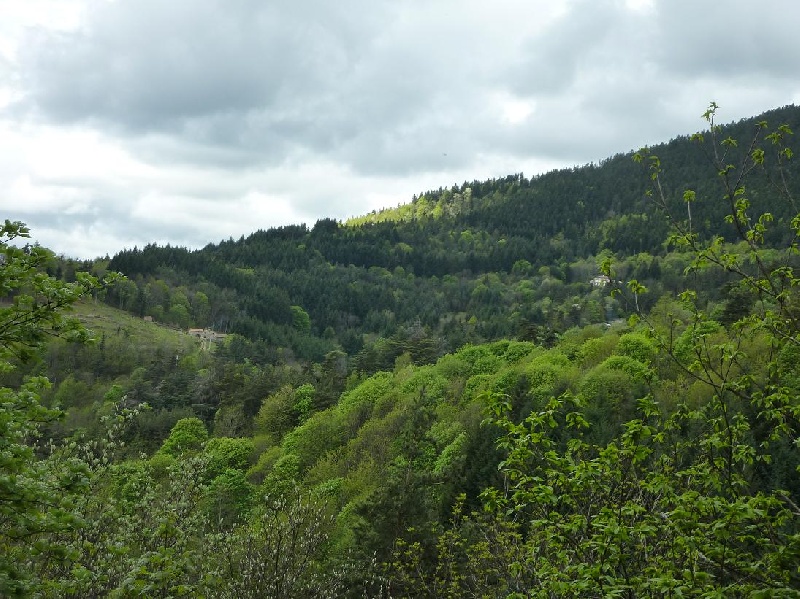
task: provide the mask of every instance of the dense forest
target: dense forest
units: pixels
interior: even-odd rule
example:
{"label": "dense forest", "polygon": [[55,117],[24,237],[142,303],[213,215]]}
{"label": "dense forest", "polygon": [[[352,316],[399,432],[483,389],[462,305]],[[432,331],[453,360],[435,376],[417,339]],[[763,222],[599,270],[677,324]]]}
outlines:
{"label": "dense forest", "polygon": [[197,249],[150,245],[84,263],[17,243],[31,234],[22,223],[4,222],[0,244],[0,595],[28,597],[800,597],[800,304],[797,291],[800,173],[792,155],[792,131],[800,127],[800,109],[790,106],[722,127],[710,106],[704,132],[592,164],[526,178],[521,174],[419,193],[410,203],[353,219],[271,229]]}

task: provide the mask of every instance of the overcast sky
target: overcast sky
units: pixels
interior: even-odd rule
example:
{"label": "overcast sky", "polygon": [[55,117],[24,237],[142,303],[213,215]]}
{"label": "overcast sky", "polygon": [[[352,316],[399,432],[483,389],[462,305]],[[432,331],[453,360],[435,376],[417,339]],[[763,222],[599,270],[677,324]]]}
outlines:
{"label": "overcast sky", "polygon": [[720,105],[721,123],[800,101],[800,3],[796,0],[299,0],[0,0],[0,217],[26,221],[38,242],[71,257],[90,258],[150,242],[196,247],[279,225],[353,216],[410,201],[414,193],[471,180],[523,172],[527,176],[562,167],[583,164],[703,128],[699,116],[712,99]]}

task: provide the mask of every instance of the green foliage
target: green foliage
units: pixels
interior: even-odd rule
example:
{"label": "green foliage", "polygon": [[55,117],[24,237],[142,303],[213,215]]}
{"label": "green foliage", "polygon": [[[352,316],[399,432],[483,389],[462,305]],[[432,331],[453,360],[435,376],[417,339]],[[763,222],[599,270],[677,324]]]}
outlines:
{"label": "green foliage", "polygon": [[254,422],[254,431],[258,434],[269,434],[274,442],[278,442],[285,434],[295,426],[296,420],[294,409],[297,402],[295,392],[292,387],[287,385],[264,399]]}
{"label": "green foliage", "polygon": [[258,457],[256,463],[247,471],[248,479],[258,483],[262,482],[267,475],[273,468],[277,460],[282,456],[283,452],[282,448],[278,446],[271,446],[261,453]]}
{"label": "green foliage", "polygon": [[442,525],[434,524],[427,533],[436,538],[435,547],[430,547],[421,540],[398,539],[391,560],[386,566],[390,596],[439,597],[453,599],[464,597],[511,597],[524,596],[526,568],[518,566],[525,561],[525,544],[517,526],[511,520],[493,519],[484,512],[465,513],[464,506],[466,496],[460,495],[455,502],[450,519]]}
{"label": "green foliage", "polygon": [[311,322],[310,317],[306,311],[300,306],[291,306],[292,318],[293,325],[297,330],[308,332],[311,328]]}
{"label": "green foliage", "polygon": [[269,494],[278,495],[283,495],[287,493],[297,485],[301,475],[301,461],[298,455],[290,453],[279,456],[261,486],[261,488]]}
{"label": "green foliage", "polygon": [[[19,248],[12,244],[15,240],[24,239],[30,236],[29,230],[23,223],[6,220],[0,228],[0,256],[2,260],[0,271],[0,356],[4,361],[12,356],[29,359],[49,333],[71,340],[88,340],[88,332],[76,319],[67,317],[63,314],[81,297],[99,288],[102,284],[97,278],[82,272],[76,273],[76,281],[71,283],[60,281],[50,276],[43,270],[52,253],[38,246]],[[104,283],[111,284],[115,278],[111,276]]]}
{"label": "green foliage", "polygon": [[656,345],[644,335],[639,333],[628,333],[620,336],[615,352],[621,355],[632,358],[645,365],[652,363],[656,356],[658,350]]}
{"label": "green foliage", "polygon": [[247,480],[245,472],[241,469],[227,468],[212,479],[204,493],[203,501],[206,505],[209,520],[219,528],[228,528],[245,517],[253,502],[255,489]]}
{"label": "green foliage", "polygon": [[[553,400],[545,411],[530,416],[521,426],[509,424],[501,406],[494,422],[504,427],[508,435],[502,443],[510,451],[503,467],[512,482],[512,493],[506,497],[496,491],[486,491],[489,506],[525,514],[527,545],[526,562],[513,567],[526,568],[531,578],[528,583],[561,596],[586,596],[588,592],[601,594],[630,593],[635,596],[662,596],[666,593],[707,593],[716,590],[728,596],[742,596],[760,589],[786,592],[800,584],[797,570],[787,569],[787,555],[798,555],[800,547],[793,516],[780,491],[751,493],[742,474],[758,459],[747,439],[748,427],[743,417],[725,424],[725,402],[717,399],[698,411],[682,410],[665,419],[651,401],[639,401],[638,417],[625,424],[625,431],[605,446],[592,446],[575,437],[563,450],[557,449],[550,437],[558,425],[581,430],[586,426],[578,407],[568,399]],[[697,438],[684,438],[682,431],[710,422],[714,424]],[[765,525],[773,532],[769,539],[762,537]]]}
{"label": "green foliage", "polygon": [[[37,589],[37,570],[31,562],[44,555],[56,562],[69,558],[69,550],[59,535],[74,529],[80,521],[74,509],[74,497],[87,489],[87,467],[78,459],[41,460],[34,450],[43,426],[56,420],[61,413],[41,406],[41,394],[50,386],[45,378],[31,378],[16,389],[0,387],[0,594],[7,596],[27,596]],[[14,247],[12,241],[29,236],[29,231],[22,223],[6,220],[0,229],[0,371],[8,373],[13,368],[9,361],[13,357],[23,361],[31,359],[48,334],[72,340],[86,340],[89,334],[78,322],[63,315],[80,297],[101,288],[103,282],[85,273],[76,273],[74,283],[61,282],[48,275],[43,269],[51,254],[38,246],[22,248]]]}
{"label": "green foliage", "polygon": [[297,416],[298,423],[302,423],[306,421],[312,413],[314,402],[315,388],[310,384],[304,384],[295,390],[295,401],[292,407]]}
{"label": "green foliage", "polygon": [[204,424],[200,419],[192,417],[179,420],[175,425],[161,447],[159,451],[165,454],[177,457],[183,455],[199,452],[201,450],[208,439],[208,432]]}
{"label": "green foliage", "polygon": [[[710,317],[697,290],[681,292],[682,310],[671,311],[666,301],[649,315],[641,306],[646,287],[634,279],[627,286],[642,332],[625,333],[614,343],[589,339],[574,352],[588,370],[579,380],[580,393],[552,393],[541,406],[520,419],[512,396],[492,394],[487,423],[504,431],[497,445],[506,454],[500,465],[505,485],[488,487],[482,495],[487,513],[464,516],[458,504],[450,527],[431,530],[435,542],[398,542],[390,568],[391,576],[405,594],[424,596],[661,597],[788,597],[800,594],[800,489],[795,483],[800,462],[795,350],[800,344],[796,314],[798,281],[790,261],[796,247],[797,226],[784,219],[783,239],[791,245],[779,262],[768,262],[763,247],[771,233],[772,216],[750,217],[751,204],[744,196],[744,181],[764,166],[767,152],[758,147],[762,127],[736,166],[731,153],[743,146],[730,137],[718,142],[719,129],[713,122],[716,104],[707,111],[713,148],[708,153],[721,178],[728,220],[745,244],[735,251],[718,236],[704,242],[694,218],[705,207],[695,190],[682,195],[687,219],[672,220],[675,232],[670,241],[692,253],[687,272],[731,275],[758,300],[753,311],[728,320],[727,329]],[[655,201],[667,212],[673,207],[661,184],[661,160],[647,151],[635,156],[649,165]],[[538,357],[527,368],[533,386],[551,384],[553,377]],[[783,145],[790,129],[781,127],[764,138],[776,145],[778,164],[790,157]],[[689,390],[662,406],[651,398],[672,390]],[[501,569],[489,556],[504,555]],[[672,380],[656,378],[656,369]],[[610,263],[603,272],[614,275]]]}
{"label": "green foliage", "polygon": [[248,469],[254,449],[253,441],[248,438],[235,438],[215,437],[208,440],[203,448],[203,453],[207,460],[207,473],[212,478],[218,476],[229,469],[243,471]]}
{"label": "green foliage", "polygon": [[583,366],[590,367],[598,364],[610,356],[619,340],[615,335],[607,335],[600,337],[586,340],[580,347],[580,361]]}
{"label": "green foliage", "polygon": [[646,381],[638,377],[646,376],[646,367],[632,359],[619,356],[613,356],[590,371],[581,381],[580,396],[590,415],[591,420],[601,423],[608,432],[600,433],[604,436],[616,433],[616,428],[619,423],[624,422],[632,415],[637,400],[647,392]]}
{"label": "green foliage", "polygon": [[259,509],[246,525],[237,528],[232,533],[212,542],[208,564],[214,583],[209,589],[216,597],[230,598],[291,597],[310,597],[331,598],[344,596],[346,592],[358,592],[358,586],[367,586],[364,579],[357,583],[351,566],[347,564],[332,564],[326,561],[329,540],[334,528],[334,519],[326,510],[323,500],[298,488],[284,494],[265,496]]}
{"label": "green foliage", "polygon": [[71,502],[72,494],[84,492],[87,488],[86,469],[79,461],[68,460],[56,467],[38,459],[34,453],[32,442],[38,438],[40,426],[58,417],[59,413],[40,406],[39,395],[49,385],[45,379],[33,379],[16,391],[0,387],[0,593],[5,596],[28,596],[35,582],[33,571],[30,567],[31,558],[40,553],[47,553],[55,559],[63,559],[67,551],[63,543],[44,535],[53,535],[73,529],[78,521]]}
{"label": "green foliage", "polygon": [[645,364],[638,360],[626,355],[621,356],[612,356],[605,360],[600,366],[601,369],[622,371],[629,376],[632,382],[639,384],[652,382],[653,372]]}
{"label": "green foliage", "polygon": [[70,375],[60,383],[54,397],[54,401],[55,405],[63,409],[67,409],[73,406],[78,406],[84,404],[87,398],[91,397],[91,386],[84,381],[76,380],[74,376]]}

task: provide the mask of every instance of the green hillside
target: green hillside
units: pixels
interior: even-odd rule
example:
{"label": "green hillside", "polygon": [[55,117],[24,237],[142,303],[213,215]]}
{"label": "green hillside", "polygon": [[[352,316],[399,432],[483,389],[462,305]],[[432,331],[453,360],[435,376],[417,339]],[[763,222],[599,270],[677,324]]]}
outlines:
{"label": "green hillside", "polygon": [[[108,263],[61,263],[41,247],[26,253],[7,242],[20,228],[7,221],[2,233],[0,328],[0,595],[48,597],[782,597],[800,597],[800,308],[797,248],[800,226],[791,133],[800,111],[789,107],[745,121],[635,154],[527,180],[522,175],[419,194],[410,205],[351,221],[272,229],[194,251],[154,246],[120,252]],[[103,272],[122,269],[128,279],[103,282],[79,271]],[[188,335],[189,326],[227,334],[212,343]],[[94,338],[58,315],[70,307]]]}
{"label": "green hillside", "polygon": [[[633,162],[631,154],[620,154],[599,164],[552,172],[530,179],[517,175],[423,193],[407,206],[343,223],[322,219],[314,227],[292,226],[262,231],[197,250],[152,246],[119,252],[109,266],[130,276],[126,287],[110,292],[110,301],[139,315],[186,326],[207,326],[289,349],[301,359],[316,361],[337,348],[354,357],[364,349],[362,370],[387,367],[396,356],[375,356],[373,340],[380,337],[401,345],[409,335],[424,336],[435,350],[428,360],[462,345],[505,337],[537,339],[575,326],[609,321],[625,315],[625,307],[592,287],[589,281],[598,274],[597,265],[605,256],[614,255],[630,276],[649,283],[653,297],[682,287],[683,258],[666,247],[670,214],[679,219],[687,214],[682,192],[688,187],[704,200],[693,205],[693,228],[700,235],[722,234],[730,242],[738,237],[735,228],[725,223],[724,191],[704,145],[682,136],[652,149],[664,163],[662,178],[667,206],[658,206],[646,193],[650,181],[646,166]],[[759,168],[749,173],[748,193],[779,225],[768,230],[767,244],[785,247],[794,207],[772,191],[773,170]],[[800,126],[800,108],[790,106],[719,129],[718,138],[751,136],[760,121]],[[800,179],[795,161],[786,163],[785,182],[796,197]],[[727,148],[727,160],[734,164],[746,157],[746,146]],[[703,291],[718,295],[723,282],[713,280]]]}

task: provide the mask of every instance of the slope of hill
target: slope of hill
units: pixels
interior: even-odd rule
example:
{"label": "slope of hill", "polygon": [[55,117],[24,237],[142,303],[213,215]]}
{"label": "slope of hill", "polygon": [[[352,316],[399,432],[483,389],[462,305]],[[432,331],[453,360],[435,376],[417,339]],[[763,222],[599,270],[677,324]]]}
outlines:
{"label": "slope of hill", "polygon": [[[312,227],[291,226],[261,231],[194,251],[167,246],[125,250],[113,257],[109,267],[129,275],[130,281],[109,294],[109,301],[139,315],[182,326],[208,326],[288,349],[304,360],[318,360],[335,348],[355,356],[378,337],[395,340],[395,347],[416,336],[437,350],[422,352],[429,359],[461,344],[510,336],[534,339],[577,325],[608,321],[625,314],[623,305],[589,283],[597,273],[598,256],[614,254],[624,263],[622,271],[655,287],[652,297],[679,287],[684,264],[680,257],[664,254],[668,220],[645,194],[650,182],[646,168],[633,162],[630,154],[617,155],[601,163],[552,172],[530,179],[518,175],[423,193],[408,205],[341,224],[327,218]],[[682,216],[685,212],[681,193],[689,187],[705,200],[696,204],[693,223],[697,232],[733,236],[733,228],[723,222],[726,209],[717,175],[704,153],[708,148],[683,136],[653,149],[665,166],[662,178],[669,191],[667,208]],[[800,109],[790,106],[720,128],[716,136],[747,138],[762,120],[800,127]],[[767,172],[751,178],[750,194],[781,223],[791,218],[793,207],[771,192]],[[789,187],[796,192],[800,184],[797,165],[790,161],[786,174]],[[740,160],[748,148],[730,148],[729,162]],[[718,296],[722,281],[711,281],[706,288]],[[384,365],[396,356],[377,357]],[[363,364],[364,369],[373,370],[378,364]]]}
{"label": "slope of hill", "polygon": [[[347,225],[321,220],[314,228],[288,227],[194,251],[151,246],[114,257],[132,276],[109,290],[108,302],[139,314],[135,317],[90,301],[76,309],[96,334],[97,343],[84,346],[55,337],[38,356],[13,364],[9,353],[0,365],[3,459],[0,511],[9,525],[0,530],[0,593],[25,596],[195,596],[252,597],[676,596],[793,597],[800,593],[800,451],[800,313],[797,245],[800,216],[789,195],[772,194],[754,167],[744,187],[734,181],[720,207],[712,183],[728,158],[717,161],[708,179],[687,178],[693,221],[672,222],[672,243],[649,241],[650,230],[666,225],[650,204],[609,203],[606,194],[638,183],[607,183],[597,207],[566,200],[560,221],[529,210],[518,227],[512,211],[549,204],[536,196],[548,188],[519,177],[441,192],[429,215],[384,214],[383,222]],[[29,281],[68,293],[69,287],[34,268],[19,270],[24,253],[2,248],[21,278],[12,281],[13,309],[3,311],[5,333],[37,319]],[[603,165],[546,175],[552,202],[616,176]],[[143,321],[142,314],[183,329],[191,324],[236,330],[212,349],[183,333]],[[683,194],[656,194],[655,201],[685,210]],[[733,225],[738,238],[708,237]],[[668,169],[649,171],[665,184]]]}

